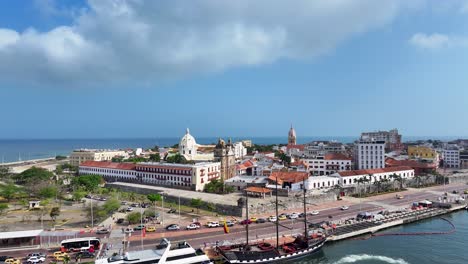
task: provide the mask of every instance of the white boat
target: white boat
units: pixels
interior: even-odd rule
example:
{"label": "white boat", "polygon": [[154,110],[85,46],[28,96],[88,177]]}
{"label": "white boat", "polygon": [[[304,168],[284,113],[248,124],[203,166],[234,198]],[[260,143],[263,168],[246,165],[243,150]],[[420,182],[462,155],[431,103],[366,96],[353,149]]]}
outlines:
{"label": "white boat", "polygon": [[197,263],[204,264],[208,264],[212,263],[205,253],[196,250],[186,242],[179,243],[172,247],[170,241],[164,238],[158,246],[154,249],[127,252],[124,256],[116,255],[109,258],[95,260],[95,264],[150,264],[154,263],[163,264],[193,264]]}

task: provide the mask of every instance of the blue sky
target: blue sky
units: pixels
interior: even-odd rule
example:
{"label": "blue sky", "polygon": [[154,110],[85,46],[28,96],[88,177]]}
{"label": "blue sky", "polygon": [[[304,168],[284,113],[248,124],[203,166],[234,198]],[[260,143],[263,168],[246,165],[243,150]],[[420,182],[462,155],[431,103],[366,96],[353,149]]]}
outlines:
{"label": "blue sky", "polygon": [[48,1],[0,1],[0,111],[2,115],[1,138],[179,137],[189,126],[193,135],[202,137],[219,136],[286,136],[291,122],[301,136],[357,136],[361,131],[397,128],[406,136],[468,136],[467,108],[468,96],[468,1],[375,1],[371,0],[353,1],[279,1],[273,3],[266,1],[190,1],[191,5],[178,1],[114,1],[110,0]]}

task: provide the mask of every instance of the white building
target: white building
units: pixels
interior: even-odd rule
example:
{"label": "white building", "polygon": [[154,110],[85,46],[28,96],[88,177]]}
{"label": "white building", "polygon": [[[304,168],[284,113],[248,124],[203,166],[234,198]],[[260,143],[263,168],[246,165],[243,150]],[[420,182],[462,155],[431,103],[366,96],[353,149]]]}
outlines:
{"label": "white building", "polygon": [[310,177],[309,177],[306,184],[308,185],[307,189],[311,190],[314,189],[328,189],[340,184],[340,177],[336,176],[312,176]]}
{"label": "white building", "polygon": [[344,154],[336,153],[330,153],[323,156],[318,156],[314,158],[302,159],[308,164],[308,168],[311,175],[319,176],[326,175],[331,175],[339,171],[344,171],[352,169],[352,159]]}
{"label": "white building", "polygon": [[233,147],[235,159],[243,159],[247,154],[247,149],[242,142],[237,142],[233,144]]}
{"label": "white building", "polygon": [[121,150],[115,150],[95,149],[77,149],[79,150],[74,150],[70,155],[70,164],[74,166],[77,166],[83,162],[88,161],[108,161],[112,160],[112,158],[117,156],[128,157],[127,153],[125,151]]}
{"label": "white building", "polygon": [[361,140],[356,144],[355,153],[356,162],[356,166],[359,170],[366,169],[370,169],[385,168],[385,141]]}
{"label": "white building", "polygon": [[459,168],[460,166],[460,152],[458,148],[454,147],[449,147],[445,149],[444,149],[443,153],[444,163],[444,167],[447,168]]}
{"label": "white building", "polygon": [[371,181],[368,183],[371,183],[385,179],[393,180],[392,175],[397,175],[405,179],[414,178],[414,170],[410,167],[402,166],[400,167],[392,167],[375,169],[346,171],[336,173],[332,176],[337,176],[341,177],[340,181],[340,185],[344,187],[348,187],[352,186],[357,185],[357,181],[361,178],[366,177]]}
{"label": "white building", "polygon": [[305,157],[309,158],[313,158],[321,156],[325,156],[326,154],[335,153],[345,153],[346,149],[344,145],[342,143],[334,141],[314,141],[303,146],[303,153]]}
{"label": "white building", "polygon": [[132,163],[124,163],[102,162],[86,161],[79,166],[79,175],[90,174],[95,174],[103,176],[108,181],[112,181],[133,182],[160,186],[194,190],[201,191],[204,189],[204,185],[212,180],[220,178],[220,168],[221,164],[218,162],[206,162],[194,164],[153,163],[151,162],[134,164]]}
{"label": "white building", "polygon": [[179,154],[184,156],[187,160],[193,160],[196,155],[197,155],[198,145],[196,142],[195,138],[191,135],[189,130],[187,127],[186,132],[186,134],[182,137],[179,143]]}

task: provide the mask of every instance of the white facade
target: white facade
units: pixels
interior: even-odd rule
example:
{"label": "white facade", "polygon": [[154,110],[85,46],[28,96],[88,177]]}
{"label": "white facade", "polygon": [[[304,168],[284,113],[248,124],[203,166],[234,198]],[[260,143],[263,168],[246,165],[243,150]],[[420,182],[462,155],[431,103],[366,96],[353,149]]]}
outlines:
{"label": "white facade", "polygon": [[335,155],[331,154],[324,157],[318,157],[310,159],[303,159],[309,166],[309,170],[310,174],[316,176],[331,175],[337,172],[342,171],[351,170],[352,162],[350,158],[346,158],[341,155]]}
{"label": "white facade", "polygon": [[326,141],[322,142],[316,141],[304,145],[304,148],[303,153],[305,157],[310,158],[314,158],[320,156],[325,156],[326,154],[333,153],[344,153],[346,150],[345,146],[342,143],[334,141]]}
{"label": "white facade", "polygon": [[307,187],[308,190],[317,189],[325,189],[332,188],[340,183],[340,177],[336,176],[312,176],[310,177],[309,177],[306,183]]}
{"label": "white facade", "polygon": [[355,155],[356,161],[356,165],[358,169],[370,169],[385,168],[385,141],[360,141],[356,144]]}
{"label": "white facade", "polygon": [[447,168],[459,168],[460,166],[460,152],[458,149],[454,148],[448,148],[450,149],[446,149],[443,151],[444,161],[444,167]]}
{"label": "white facade", "polygon": [[233,144],[233,147],[235,159],[243,159],[247,154],[247,149],[242,142],[237,142]]}
{"label": "white facade", "polygon": [[181,139],[179,143],[179,154],[184,156],[187,160],[193,160],[196,155],[197,155],[198,145],[196,142],[195,138],[191,135],[189,130],[187,127],[186,133]]}
{"label": "white facade", "polygon": [[357,181],[361,178],[366,177],[370,180],[369,184],[386,179],[393,181],[392,175],[397,174],[395,175],[399,176],[404,179],[409,179],[414,177],[414,170],[408,167],[395,167],[391,168],[386,168],[385,170],[381,169],[367,170],[348,171],[336,173],[334,176],[340,176],[340,185],[343,187],[348,187],[357,185]]}
{"label": "white facade", "polygon": [[77,149],[79,150],[74,150],[70,155],[70,164],[74,166],[77,166],[83,162],[88,161],[108,161],[112,160],[113,157],[120,156],[126,157],[128,156],[126,152],[122,150],[112,150],[92,149]]}

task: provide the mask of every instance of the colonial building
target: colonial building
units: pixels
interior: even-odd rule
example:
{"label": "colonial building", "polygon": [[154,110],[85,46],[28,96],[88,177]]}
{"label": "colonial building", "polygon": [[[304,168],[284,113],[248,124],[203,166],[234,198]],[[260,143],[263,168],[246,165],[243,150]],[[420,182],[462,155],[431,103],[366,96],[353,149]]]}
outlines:
{"label": "colonial building", "polygon": [[119,156],[126,157],[127,155],[126,151],[120,150],[114,150],[92,149],[77,149],[79,150],[74,150],[70,155],[70,164],[74,166],[77,166],[86,161],[108,161],[112,160],[113,157]]}
{"label": "colonial building", "polygon": [[362,140],[357,142],[355,150],[355,156],[354,156],[356,164],[357,169],[361,170],[366,169],[370,169],[385,168],[385,141],[367,140]]}
{"label": "colonial building", "polygon": [[308,180],[309,176],[307,172],[287,171],[277,171],[272,173],[268,178],[268,183],[267,187],[272,188],[276,188],[276,183],[282,189],[287,189],[293,191],[301,190],[308,187],[303,184]]}
{"label": "colonial building", "polygon": [[414,171],[411,167],[407,167],[403,166],[404,167],[395,167],[374,169],[362,170],[345,171],[336,173],[332,176],[337,176],[341,177],[340,182],[340,186],[347,187],[357,185],[357,181],[361,178],[365,177],[369,179],[369,183],[372,183],[376,181],[380,181],[384,179],[387,179],[391,181],[395,180],[391,175],[397,175],[404,179],[414,178]]}
{"label": "colonial building", "polygon": [[227,145],[224,140],[220,138],[215,148],[214,152],[214,156],[216,161],[220,162],[221,170],[220,168],[221,176],[221,180],[226,180],[235,176],[236,174],[236,169],[235,156],[231,139],[229,139]]}
{"label": "colonial building", "polygon": [[361,140],[366,141],[385,141],[386,145],[385,146],[387,150],[392,151],[396,150],[400,150],[403,148],[402,141],[402,136],[399,134],[397,129],[391,129],[393,130],[385,131],[365,132],[361,133]]}
{"label": "colonial building", "polygon": [[121,163],[105,162],[85,161],[79,167],[79,175],[94,174],[100,175],[108,181],[115,181],[141,183],[167,187],[180,188],[198,191],[202,191],[205,184],[212,180],[220,178],[220,162],[209,162],[193,164],[182,164],[154,163],[150,162],[146,163]]}
{"label": "colonial building", "polygon": [[307,189],[311,190],[314,189],[328,189],[333,188],[338,185],[340,184],[340,177],[336,176],[312,176],[308,178],[306,185],[307,185]]}
{"label": "colonial building", "polygon": [[352,159],[344,154],[338,153],[330,153],[323,156],[317,156],[311,159],[303,159],[308,164],[310,174],[315,176],[330,175],[334,174],[336,172],[350,170],[352,169]]}
{"label": "colonial building", "polygon": [[438,161],[429,162],[422,160],[400,160],[393,158],[386,158],[386,167],[400,167],[404,166],[406,167],[410,167],[415,171],[415,175],[419,175],[433,173],[438,167]]}
{"label": "colonial building", "polygon": [[408,154],[409,158],[414,159],[414,158],[421,159],[435,159],[439,156],[438,155],[437,151],[436,151],[430,147],[426,146],[414,145],[416,146],[408,146]]}
{"label": "colonial building", "polygon": [[196,142],[195,138],[191,135],[189,130],[187,127],[185,135],[181,138],[181,139],[179,143],[179,154],[184,156],[187,160],[193,160],[196,155],[197,155],[198,145]]}
{"label": "colonial building", "polygon": [[295,130],[291,124],[291,127],[288,133],[288,145],[294,145],[298,144],[296,142],[296,134]]}

